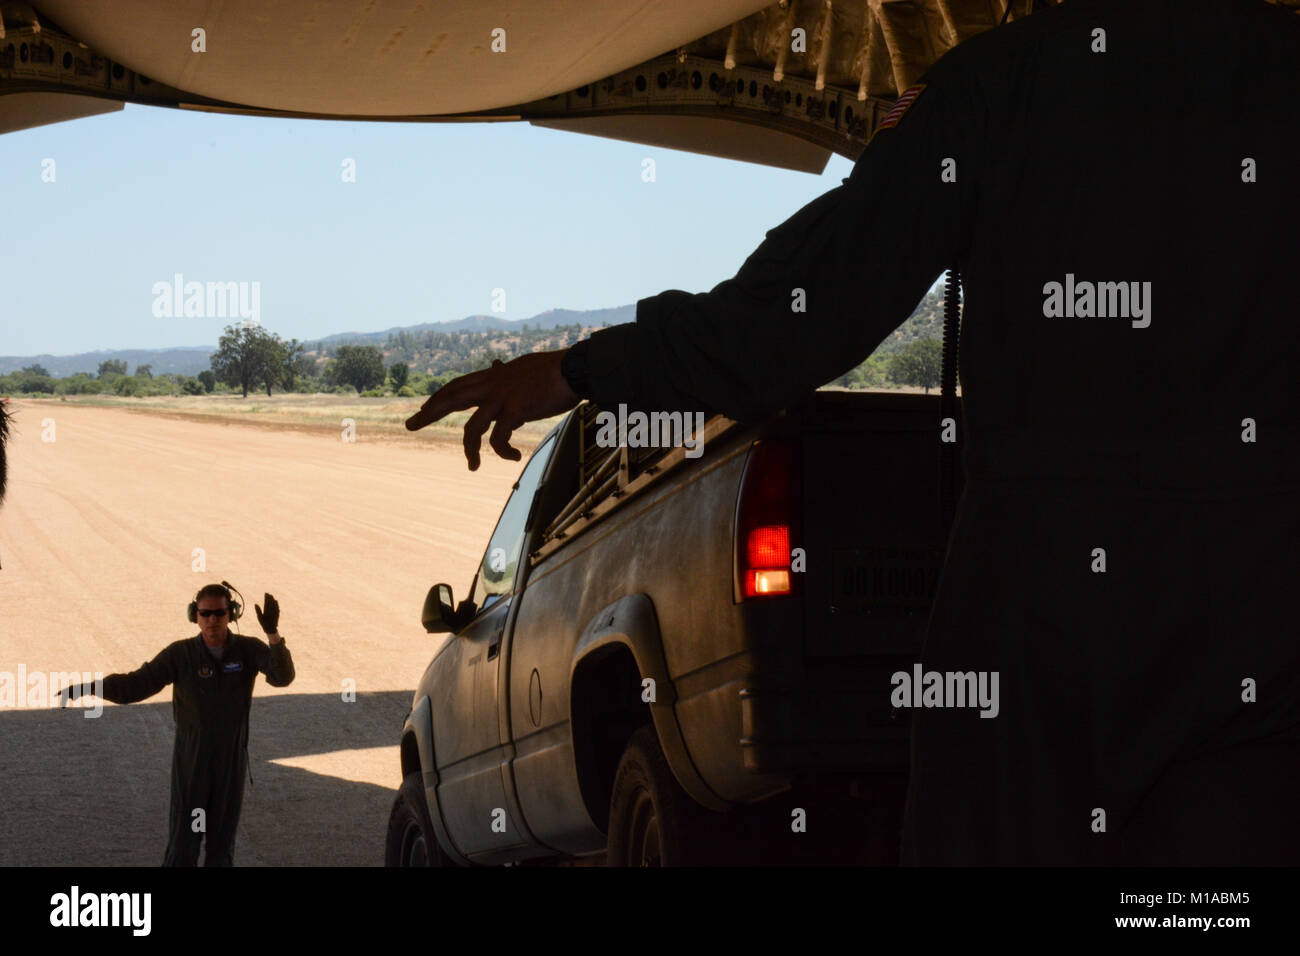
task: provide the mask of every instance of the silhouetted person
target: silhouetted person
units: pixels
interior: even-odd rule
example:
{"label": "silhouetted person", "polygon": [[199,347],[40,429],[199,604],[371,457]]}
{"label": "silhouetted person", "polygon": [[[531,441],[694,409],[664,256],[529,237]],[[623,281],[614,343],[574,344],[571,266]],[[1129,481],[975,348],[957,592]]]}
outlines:
{"label": "silhouetted person", "polygon": [[7,399],[0,397],[0,503],[3,503],[6,489],[7,479],[6,443],[9,437],[10,415],[7,409]]}
{"label": "silhouetted person", "polygon": [[[934,65],[879,130],[845,182],[774,229],[733,278],[700,295],[673,290],[639,301],[636,322],[600,331],[567,351],[535,354],[452,381],[407,422],[417,429],[455,410],[477,406],[464,431],[471,470],[488,424],[497,454],[518,459],[507,439],[521,422],[560,413],[585,396],[603,408],[698,409],[758,420],[858,365],[912,310],[945,267],[959,266],[967,292],[960,355],[966,478],[923,654],[925,670],[999,672],[1002,703],[995,720],[956,708],[916,709],[903,856],[911,863],[1300,863],[1300,654],[1293,595],[1300,572],[1300,404],[1294,383],[1300,343],[1294,284],[1300,153],[1300,17],[1259,0],[1073,0],[965,41]],[[805,290],[806,312],[791,312],[795,289]]]}
{"label": "silhouetted person", "polygon": [[[256,675],[262,672],[271,686],[288,686],[295,677],[291,656],[278,631],[279,605],[271,595],[265,595],[265,610],[255,605],[259,621],[270,642],[230,633],[229,621],[238,618],[241,609],[223,584],[203,586],[187,610],[188,619],[200,625],[199,635],[169,645],[152,660],[131,673],[107,675],[100,696],[119,704],[135,703],[153,696],[169,683],[173,685],[173,710],[176,728],[172,767],[169,838],[163,866],[196,866],[204,831],[207,835],[205,866],[231,866],[247,768],[248,718]],[[96,692],[90,684],[72,688],[71,696]]]}
{"label": "silhouetted person", "polygon": [[0,397],[0,502],[2,502],[6,491],[7,475],[7,466],[5,446],[9,436],[9,414],[4,400]]}

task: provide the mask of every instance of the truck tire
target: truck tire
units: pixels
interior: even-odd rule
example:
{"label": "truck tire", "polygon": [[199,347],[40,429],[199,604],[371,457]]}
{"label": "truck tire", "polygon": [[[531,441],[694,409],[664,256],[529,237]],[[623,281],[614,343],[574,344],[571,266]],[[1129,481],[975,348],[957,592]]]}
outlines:
{"label": "truck tire", "polygon": [[643,726],[632,734],[617,769],[611,795],[607,852],[607,863],[611,866],[670,866],[718,864],[727,863],[724,839],[728,815],[713,812],[699,805],[681,788],[669,767],[653,726]]}
{"label": "truck tire", "polygon": [[388,825],[385,856],[385,866],[452,866],[453,862],[446,855],[438,844],[430,818],[420,772],[412,772],[406,776],[395,798]]}

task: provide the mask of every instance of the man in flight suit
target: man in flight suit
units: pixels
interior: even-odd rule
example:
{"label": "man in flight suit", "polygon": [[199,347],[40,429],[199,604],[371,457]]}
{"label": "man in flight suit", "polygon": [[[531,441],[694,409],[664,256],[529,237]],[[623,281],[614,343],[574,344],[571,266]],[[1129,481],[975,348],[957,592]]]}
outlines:
{"label": "man in flight suit", "polygon": [[5,447],[9,436],[9,430],[10,416],[6,407],[7,399],[0,397],[0,503],[2,503],[5,495],[7,479],[7,464]]}
{"label": "man in flight suit", "polygon": [[0,398],[0,503],[4,497],[7,479],[7,467],[5,446],[9,435],[9,414],[5,404],[5,399]]}
{"label": "man in flight suit", "polygon": [[[517,460],[508,436],[521,422],[557,414],[586,396],[605,408],[710,410],[745,421],[761,418],[857,365],[909,314],[945,267],[959,266],[967,292],[960,351],[966,477],[922,659],[925,670],[999,672],[1002,711],[992,720],[959,708],[916,709],[903,858],[921,864],[1224,864],[1300,862],[1300,655],[1291,595],[1300,572],[1300,394],[1293,385],[1300,344],[1294,280],[1299,215],[1300,15],[1262,0],[1071,0],[968,39],[938,61],[883,122],[846,181],[770,232],[733,278],[700,295],[673,290],[637,302],[637,322],[599,331],[566,352],[532,354],[451,382],[406,423],[416,429],[454,410],[477,406],[464,431],[471,470],[487,427],[497,454]],[[791,314],[793,290],[804,289],[807,312]]]}
{"label": "man in flight suit", "polygon": [[[270,686],[287,687],[295,677],[291,655],[278,631],[279,605],[269,593],[264,596],[265,609],[255,605],[258,619],[270,643],[229,632],[229,621],[239,617],[240,606],[223,583],[203,586],[188,609],[188,618],[201,626],[198,636],[173,643],[134,672],[104,676],[100,697],[122,705],[145,700],[172,683],[176,730],[173,754],[169,837],[163,866],[196,866],[203,832],[207,833],[205,866],[231,866],[233,850],[248,765],[247,748],[251,699],[257,673],[265,674]],[[83,685],[70,696],[95,693],[93,685]]]}

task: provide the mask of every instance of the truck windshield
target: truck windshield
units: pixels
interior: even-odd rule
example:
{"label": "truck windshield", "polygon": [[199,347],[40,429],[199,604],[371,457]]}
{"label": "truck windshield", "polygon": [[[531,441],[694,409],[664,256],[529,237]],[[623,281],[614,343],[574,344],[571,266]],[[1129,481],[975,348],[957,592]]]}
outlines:
{"label": "truck windshield", "polygon": [[512,590],[517,566],[524,545],[525,527],[531,506],[554,443],[554,437],[549,437],[535,452],[524,469],[498,521],[479,568],[472,597],[481,609],[486,609]]}

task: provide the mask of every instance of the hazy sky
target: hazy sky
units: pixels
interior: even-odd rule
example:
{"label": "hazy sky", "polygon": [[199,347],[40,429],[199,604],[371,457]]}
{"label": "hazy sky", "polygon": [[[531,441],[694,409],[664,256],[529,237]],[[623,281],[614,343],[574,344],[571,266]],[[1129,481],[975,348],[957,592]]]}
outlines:
{"label": "hazy sky", "polygon": [[[181,274],[185,281],[260,282],[260,322],[271,331],[300,339],[493,313],[493,289],[505,289],[505,318],[521,319],[551,308],[587,309],[622,305],[671,287],[700,292],[731,276],[769,230],[850,174],[852,163],[835,156],[821,177],[512,123],[423,125],[260,119],[127,105],[123,112],[13,133],[0,137],[0,180],[4,185],[6,229],[0,230],[1,355],[62,354],[101,349],[214,344],[225,320],[212,318],[155,318],[153,285]],[[655,182],[642,181],[642,159],[655,159]],[[356,162],[356,183],[342,182],[343,161]],[[54,159],[55,182],[42,182],[43,161]]]}

